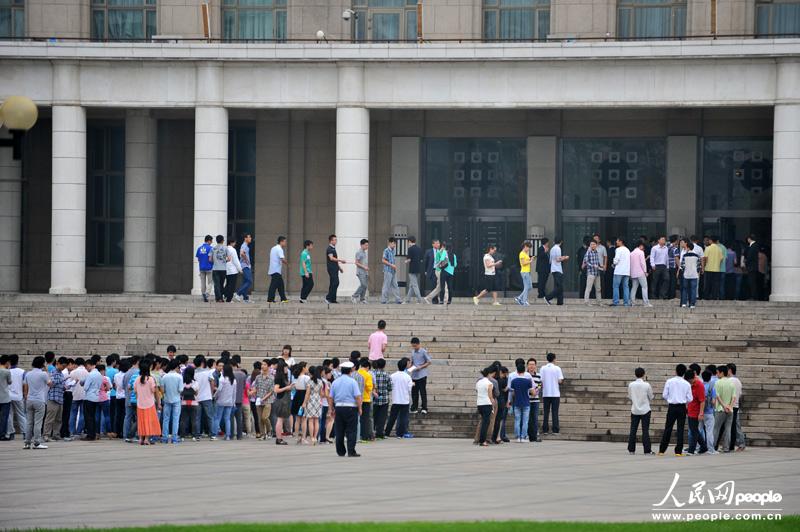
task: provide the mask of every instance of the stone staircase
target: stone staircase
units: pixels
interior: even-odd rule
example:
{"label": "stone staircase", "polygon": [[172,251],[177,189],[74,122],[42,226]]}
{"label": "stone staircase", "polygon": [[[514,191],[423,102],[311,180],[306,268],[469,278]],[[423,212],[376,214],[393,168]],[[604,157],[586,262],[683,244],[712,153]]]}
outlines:
{"label": "stone staircase", "polygon": [[660,396],[663,384],[678,363],[736,363],[744,388],[742,408],[744,427],[751,445],[800,446],[800,305],[772,303],[704,302],[694,311],[678,308],[672,302],[651,308],[588,307],[573,299],[563,307],[502,305],[476,307],[462,300],[446,308],[416,305],[287,304],[206,304],[187,296],[148,295],[52,296],[23,294],[0,296],[0,352],[22,354],[23,365],[28,366],[30,357],[51,350],[70,356],[112,353],[139,354],[155,352],[164,356],[167,344],[176,344],[180,353],[218,355],[223,348],[242,356],[248,368],[254,360],[276,355],[284,343],[293,345],[295,358],[317,363],[329,356],[347,357],[354,348],[366,353],[366,341],[379,318],[387,321],[389,368],[410,351],[409,338],[419,336],[434,358],[428,387],[430,415],[412,417],[412,430],[419,437],[465,437],[475,429],[474,385],[480,369],[497,359],[513,370],[514,358],[534,356],[543,365],[546,351],[556,352],[566,378],[562,391],[560,438],[588,440],[621,441],[627,438],[630,411],[625,389],[636,366],[645,366],[656,395],[652,425],[653,437],[658,437],[666,412]]}

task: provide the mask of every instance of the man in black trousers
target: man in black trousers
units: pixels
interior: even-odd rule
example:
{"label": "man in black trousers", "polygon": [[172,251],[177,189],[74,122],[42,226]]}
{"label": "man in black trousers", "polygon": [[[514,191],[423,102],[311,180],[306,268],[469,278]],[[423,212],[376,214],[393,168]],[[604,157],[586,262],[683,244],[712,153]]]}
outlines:
{"label": "man in black trousers", "polygon": [[[360,456],[356,451],[356,442],[358,418],[361,413],[363,397],[358,383],[350,376],[354,366],[351,361],[343,362],[340,367],[342,375],[334,381],[331,387],[329,398],[329,408],[334,409],[334,423],[336,451],[339,456],[345,456],[356,457]],[[345,448],[345,436],[348,440]]]}
{"label": "man in black trousers", "polygon": [[[435,288],[437,284],[437,281],[435,269],[435,257],[436,253],[439,248],[439,240],[435,239],[432,242],[432,248],[427,250],[424,256],[424,265],[427,283],[426,290],[429,292]],[[439,296],[432,298],[432,304],[439,304]]]}
{"label": "man in black trousers", "polygon": [[343,272],[341,265],[346,263],[346,260],[339,258],[335,247],[337,242],[337,236],[333,234],[329,236],[329,244],[326,250],[326,267],[330,279],[329,290],[325,300],[328,304],[336,304],[337,292],[339,284],[339,274]]}
{"label": "man in black trousers", "polygon": [[687,369],[684,364],[677,364],[674,376],[666,381],[662,395],[668,404],[665,427],[660,444],[658,455],[663,455],[669,445],[673,428],[677,421],[677,440],[675,450],[676,456],[683,456],[683,442],[687,411],[687,405],[692,399],[691,385],[684,378]]}
{"label": "man in black trousers", "polygon": [[758,265],[759,244],[755,241],[755,236],[751,234],[747,238],[748,247],[745,252],[745,265],[747,272],[747,276],[750,300],[761,300],[762,285]]}
{"label": "man in black trousers", "polygon": [[546,293],[546,286],[550,272],[549,251],[549,238],[543,238],[536,254],[536,263],[535,267],[537,275],[537,283],[538,293],[537,298],[541,299],[545,297]]}

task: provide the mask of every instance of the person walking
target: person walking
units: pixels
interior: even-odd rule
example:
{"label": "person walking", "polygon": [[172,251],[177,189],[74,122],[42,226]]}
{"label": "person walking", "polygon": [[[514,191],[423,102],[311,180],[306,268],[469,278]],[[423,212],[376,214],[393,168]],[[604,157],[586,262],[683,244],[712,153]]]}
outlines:
{"label": "person walking", "polygon": [[483,447],[488,447],[487,435],[491,421],[491,415],[495,408],[496,404],[494,400],[493,385],[490,378],[497,371],[492,365],[481,372],[482,377],[477,382],[475,386],[477,395],[477,408],[479,416],[478,433],[475,443]]}
{"label": "person walking", "polygon": [[150,438],[162,435],[156,408],[156,404],[160,397],[155,378],[151,374],[151,366],[149,360],[145,359],[139,363],[139,375],[135,379],[133,388],[136,396],[137,422],[139,441],[140,445],[150,445]]}
{"label": "person walking", "polygon": [[212,258],[213,262],[212,269],[214,288],[215,302],[220,303],[224,302],[224,296],[225,284],[227,276],[227,271],[228,253],[225,244],[225,238],[221,235],[216,235],[216,244],[212,250]]}
{"label": "person walking", "polygon": [[473,303],[478,306],[480,298],[491,292],[494,307],[500,305],[497,299],[497,289],[496,268],[502,266],[502,260],[495,261],[493,254],[496,253],[497,247],[493,243],[487,246],[486,253],[483,258],[484,275],[483,276],[482,290],[477,295],[473,297]]}
{"label": "person walking", "polygon": [[550,272],[550,265],[549,256],[550,244],[548,238],[543,238],[537,251],[536,258],[537,288],[538,293],[537,296],[538,299],[544,299],[546,295],[546,287]]}
{"label": "person walking", "polygon": [[22,392],[25,405],[26,418],[24,449],[47,449],[42,437],[42,426],[44,418],[47,400],[47,393],[52,382],[45,368],[45,360],[43,356],[35,356],[32,362],[33,369],[24,374],[23,388]]}
{"label": "person walking", "polygon": [[330,281],[329,284],[329,289],[326,297],[325,302],[329,304],[337,304],[337,294],[339,283],[339,274],[343,273],[342,264],[346,264],[346,260],[338,258],[336,247],[337,241],[337,235],[331,234],[328,239],[329,244],[326,250],[326,266]]}
{"label": "person walking", "polygon": [[418,411],[417,408],[421,403],[421,410],[418,412],[424,415],[428,413],[427,394],[426,386],[427,388],[428,368],[432,364],[432,359],[425,348],[422,347],[418,337],[413,337],[411,340],[412,351],[411,358],[412,369],[411,376],[413,382],[412,393],[412,400],[411,413],[415,415]]}
{"label": "person walking", "polygon": [[234,297],[237,301],[242,302],[249,303],[250,291],[253,285],[253,279],[251,263],[250,249],[250,245],[252,241],[252,235],[246,232],[243,237],[239,252],[239,257],[242,270],[242,283],[239,289],[236,293]]}
{"label": "person walking", "polygon": [[421,247],[416,244],[416,238],[413,236],[409,236],[408,241],[410,245],[407,250],[407,256],[406,263],[408,268],[407,287],[407,293],[404,302],[408,303],[415,297],[418,303],[422,303],[423,299],[421,295],[420,286],[420,278],[422,271],[423,252]]}
{"label": "person walking", "polygon": [[302,303],[307,303],[307,300],[314,286],[314,280],[312,268],[312,261],[311,252],[313,249],[313,241],[309,240],[304,240],[304,248],[300,255],[300,274],[302,285],[299,302]]}
{"label": "person walking", "polygon": [[434,304],[439,304],[436,288],[439,286],[439,280],[440,270],[437,270],[437,263],[436,258],[440,245],[439,239],[434,239],[432,242],[431,248],[425,252],[424,261],[424,268],[426,276],[426,287],[429,291],[428,297],[434,294],[433,297],[426,298]]}
{"label": "person walking", "polygon": [[[356,450],[356,438],[358,417],[361,413],[362,393],[358,384],[351,376],[354,366],[353,362],[347,361],[340,365],[342,375],[332,383],[330,391],[329,406],[334,412],[335,447],[338,456],[343,457],[347,455],[351,457],[360,457]],[[348,443],[345,445],[345,438]]]}
{"label": "person walking", "polygon": [[402,300],[400,296],[397,278],[397,269],[395,255],[396,241],[394,237],[388,237],[387,246],[383,252],[382,260],[383,268],[383,284],[381,294],[381,304],[387,304],[390,295],[394,298],[394,302],[398,304],[402,304]]}
{"label": "person walking", "polygon": [[440,255],[442,259],[441,276],[442,289],[440,303],[450,305],[454,294],[453,285],[455,273],[455,269],[458,264],[457,256],[452,245],[448,246],[443,240],[440,244]]}
{"label": "person walking", "polygon": [[369,276],[368,254],[369,244],[368,238],[360,240],[360,247],[355,256],[354,264],[356,268],[356,276],[359,283],[358,287],[352,296],[351,299],[354,304],[361,303],[367,304],[367,295]]}
{"label": "person walking", "polygon": [[213,266],[212,246],[213,238],[211,235],[206,235],[204,239],[204,243],[197,248],[195,256],[198,261],[198,266],[200,282],[200,288],[203,301],[208,303],[213,283],[213,278],[212,274]]}
{"label": "person walking", "polygon": [[552,299],[556,299],[558,305],[563,305],[564,301],[563,294],[563,268],[562,263],[568,260],[570,256],[562,255],[561,247],[564,241],[561,238],[555,237],[554,244],[549,253],[550,269],[550,273],[553,277],[553,290],[544,299],[546,304],[550,305]]}
{"label": "person walking", "polygon": [[613,301],[611,306],[619,306],[619,298],[620,284],[623,289],[624,306],[631,306],[629,287],[629,281],[631,270],[630,252],[626,246],[622,237],[618,237],[616,241],[616,245],[613,263],[614,268],[613,283]]}
{"label": "person walking", "polygon": [[641,424],[642,430],[642,442],[644,454],[648,455],[652,454],[649,428],[651,417],[651,411],[650,402],[654,396],[651,385],[647,382],[644,368],[639,367],[635,369],[635,375],[636,379],[628,384],[628,397],[631,402],[631,421],[628,442],[628,452],[635,455],[636,439],[639,424]]}
{"label": "person walking", "polygon": [[630,275],[632,282],[632,289],[630,297],[631,305],[636,299],[636,295],[640,285],[643,302],[643,306],[652,307],[649,301],[648,293],[647,272],[647,268],[645,256],[645,244],[640,241],[630,255]]}
{"label": "person walking", "polygon": [[584,256],[581,268],[586,271],[586,285],[584,293],[584,303],[589,305],[592,288],[594,288],[597,304],[600,304],[602,299],[602,277],[604,268],[598,249],[598,245],[596,241],[592,240],[589,248]]}
{"label": "person walking", "polygon": [[688,368],[683,364],[677,364],[675,371],[675,375],[666,381],[663,391],[662,396],[668,404],[665,426],[660,443],[658,455],[664,455],[670,442],[673,428],[677,424],[677,439],[675,449],[675,456],[683,456],[684,433],[687,410],[686,406],[692,399],[691,385],[683,378]]}
{"label": "person walking", "polygon": [[550,434],[550,429],[549,418],[552,411],[552,424],[553,434],[557,434],[560,432],[559,417],[560,395],[560,386],[564,380],[562,369],[556,364],[556,354],[552,353],[547,353],[546,358],[548,363],[541,368],[543,407],[544,411],[542,429],[543,434]]}
{"label": "person walking", "polygon": [[523,288],[522,292],[514,300],[520,305],[529,306],[528,295],[532,287],[531,280],[531,265],[532,261],[531,254],[531,249],[532,245],[528,240],[522,243],[522,249],[519,254],[519,258],[520,272],[522,280]]}
{"label": "person walking", "polygon": [[225,285],[225,300],[228,304],[232,301],[239,274],[242,273],[242,269],[235,246],[236,246],[236,238],[229,238],[227,248],[226,276]]}
{"label": "person walking", "polygon": [[285,249],[287,245],[287,239],[283,236],[279,236],[276,241],[276,245],[271,248],[270,254],[268,274],[270,277],[270,284],[268,290],[268,303],[274,303],[276,290],[280,298],[280,303],[289,303],[285,293],[285,286],[282,274],[283,266],[288,264],[285,258]]}
{"label": "person walking", "polygon": [[599,233],[594,233],[592,237],[593,241],[597,244],[596,250],[598,254],[600,270],[601,272],[601,299],[609,297],[605,280],[608,269],[609,256],[608,255],[608,250],[605,245],[603,245],[601,237]]}

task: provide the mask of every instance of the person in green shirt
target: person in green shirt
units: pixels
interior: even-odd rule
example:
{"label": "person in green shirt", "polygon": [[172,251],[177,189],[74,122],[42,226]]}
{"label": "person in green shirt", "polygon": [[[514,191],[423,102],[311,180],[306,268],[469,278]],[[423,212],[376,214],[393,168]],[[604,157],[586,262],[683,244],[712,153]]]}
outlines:
{"label": "person in green shirt", "polygon": [[311,251],[313,248],[313,241],[309,240],[304,240],[304,248],[300,255],[300,273],[302,284],[300,299],[300,303],[306,303],[309,295],[314,285],[312,266]]}
{"label": "person in green shirt", "polygon": [[717,366],[717,373],[718,379],[714,386],[716,395],[715,404],[714,424],[715,436],[714,440],[715,444],[715,450],[721,448],[721,452],[729,452],[731,429],[733,418],[733,406],[735,402],[736,392],[734,383],[728,378],[729,372],[729,367],[725,364]]}
{"label": "person in green shirt", "polygon": [[719,245],[719,238],[715,235],[710,237],[703,256],[704,284],[705,288],[703,297],[707,300],[718,300],[720,292],[721,266],[725,259],[725,253],[722,252]]}

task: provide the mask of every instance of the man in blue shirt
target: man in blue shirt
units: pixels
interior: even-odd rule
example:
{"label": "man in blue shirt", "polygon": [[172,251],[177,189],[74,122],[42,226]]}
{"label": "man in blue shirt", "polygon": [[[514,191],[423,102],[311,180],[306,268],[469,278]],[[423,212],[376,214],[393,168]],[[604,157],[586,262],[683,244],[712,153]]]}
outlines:
{"label": "man in blue shirt", "polygon": [[88,359],[85,364],[88,374],[82,384],[85,393],[84,402],[84,410],[86,434],[85,441],[95,441],[97,436],[98,428],[96,425],[96,413],[100,399],[99,395],[103,382],[103,377],[96,368],[96,365],[93,359]]}
{"label": "man in blue shirt", "polygon": [[213,283],[212,278],[213,260],[211,256],[212,244],[213,239],[211,235],[206,235],[204,239],[204,243],[197,248],[196,255],[199,265],[199,272],[202,298],[204,302],[208,302],[208,297]]}
{"label": "man in blue shirt", "polygon": [[176,444],[180,442],[178,434],[181,406],[181,393],[183,389],[183,380],[180,371],[180,364],[177,360],[169,361],[167,373],[161,380],[161,385],[164,394],[163,409],[163,428],[162,443],[168,443],[172,442]]}
{"label": "man in blue shirt", "polygon": [[235,294],[234,299],[241,302],[249,303],[249,293],[253,283],[250,252],[249,246],[252,240],[252,235],[249,233],[245,233],[242,244],[240,247],[240,261],[242,268],[243,281],[239,289]]}
{"label": "man in blue shirt", "polygon": [[[338,456],[360,457],[356,451],[357,431],[358,418],[361,414],[362,406],[362,393],[358,384],[351,376],[354,366],[352,362],[348,361],[341,364],[340,368],[342,375],[334,381],[331,387],[329,399],[329,407],[334,409],[334,426],[336,437],[336,451]],[[345,448],[345,436],[347,440],[347,447]]]}
{"label": "man in blue shirt", "polygon": [[397,268],[395,258],[395,252],[396,242],[394,237],[389,237],[387,247],[384,251],[382,256],[383,272],[383,283],[381,295],[381,303],[386,305],[390,292],[395,297],[395,303],[402,304],[397,279]]}
{"label": "man in blue shirt", "polygon": [[557,237],[553,239],[554,244],[549,253],[550,271],[554,281],[552,290],[549,294],[545,296],[545,303],[549,305],[552,299],[557,299],[557,305],[563,305],[564,301],[563,294],[563,268],[561,263],[569,259],[569,256],[563,255],[561,251],[562,239]]}

